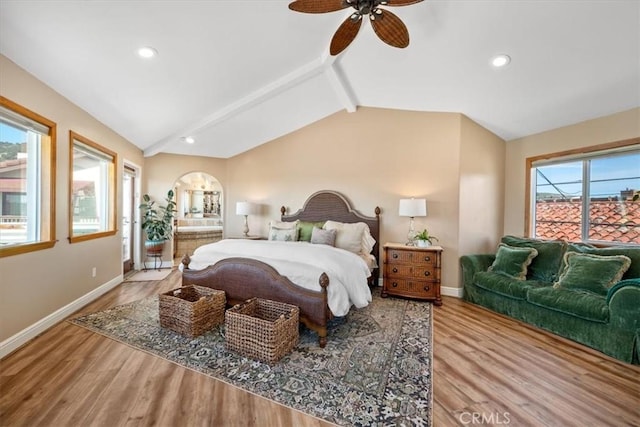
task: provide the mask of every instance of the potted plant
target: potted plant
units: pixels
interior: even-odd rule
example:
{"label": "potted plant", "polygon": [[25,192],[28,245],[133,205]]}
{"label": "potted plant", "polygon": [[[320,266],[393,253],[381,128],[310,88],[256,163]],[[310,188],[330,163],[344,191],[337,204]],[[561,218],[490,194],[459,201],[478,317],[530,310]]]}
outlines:
{"label": "potted plant", "polygon": [[426,228],[424,230],[417,234],[414,238],[415,243],[417,247],[426,247],[430,246],[433,242],[434,241],[440,241],[437,237],[430,235]]}
{"label": "potted plant", "polygon": [[145,231],[147,238],[145,242],[145,246],[148,255],[161,256],[165,241],[171,238],[174,217],[176,210],[176,205],[173,199],[174,195],[173,190],[169,190],[165,199],[166,205],[157,205],[148,194],[143,194],[143,202],[139,207],[142,211],[142,221],[141,228]]}

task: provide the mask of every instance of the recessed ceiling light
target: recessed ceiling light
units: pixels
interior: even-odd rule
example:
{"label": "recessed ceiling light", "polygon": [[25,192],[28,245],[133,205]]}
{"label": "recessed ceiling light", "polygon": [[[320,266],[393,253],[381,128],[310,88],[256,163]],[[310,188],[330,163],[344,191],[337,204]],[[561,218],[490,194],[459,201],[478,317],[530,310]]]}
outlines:
{"label": "recessed ceiling light", "polygon": [[195,139],[193,137],[189,136],[187,137],[183,137],[182,140],[187,143],[189,144],[193,144],[195,141]]}
{"label": "recessed ceiling light", "polygon": [[140,57],[145,58],[151,58],[156,57],[158,53],[157,50],[151,47],[146,46],[144,47],[139,48],[137,52]]}
{"label": "recessed ceiling light", "polygon": [[503,67],[509,64],[511,60],[510,56],[505,54],[500,54],[495,56],[491,59],[491,63],[493,67],[499,68]]}

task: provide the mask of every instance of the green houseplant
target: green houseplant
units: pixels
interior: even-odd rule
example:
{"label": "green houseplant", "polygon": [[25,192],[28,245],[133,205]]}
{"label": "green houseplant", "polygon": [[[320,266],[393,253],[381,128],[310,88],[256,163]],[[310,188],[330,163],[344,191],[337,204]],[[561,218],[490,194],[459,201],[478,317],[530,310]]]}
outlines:
{"label": "green houseplant", "polygon": [[424,230],[418,233],[414,238],[414,239],[416,246],[421,247],[427,247],[431,245],[435,241],[439,241],[439,240],[436,236],[430,235],[426,228]]}
{"label": "green houseplant", "polygon": [[145,244],[148,255],[161,255],[165,241],[171,238],[174,217],[176,212],[176,202],[173,200],[174,194],[173,190],[169,190],[165,199],[166,205],[157,205],[148,194],[143,194],[143,202],[139,206],[142,212],[142,221],[141,228],[145,231],[147,238]]}

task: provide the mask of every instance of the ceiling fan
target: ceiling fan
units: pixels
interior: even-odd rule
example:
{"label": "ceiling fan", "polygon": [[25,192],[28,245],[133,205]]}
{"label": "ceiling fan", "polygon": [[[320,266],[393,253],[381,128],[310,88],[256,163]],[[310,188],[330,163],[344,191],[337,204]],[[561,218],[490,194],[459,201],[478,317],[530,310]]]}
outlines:
{"label": "ceiling fan", "polygon": [[298,12],[311,13],[324,13],[336,11],[350,7],[356,10],[340,26],[332,38],[330,46],[330,54],[335,56],[342,52],[355,38],[361,26],[363,16],[368,15],[374,31],[383,42],[395,47],[404,48],[409,45],[409,33],[403,22],[394,14],[378,6],[404,6],[421,2],[424,0],[296,0],[289,4],[290,9]]}

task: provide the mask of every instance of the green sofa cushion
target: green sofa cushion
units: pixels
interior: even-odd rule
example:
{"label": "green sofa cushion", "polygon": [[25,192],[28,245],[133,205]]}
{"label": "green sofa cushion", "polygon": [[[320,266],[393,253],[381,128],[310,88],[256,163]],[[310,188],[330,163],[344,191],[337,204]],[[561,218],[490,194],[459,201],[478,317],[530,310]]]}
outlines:
{"label": "green sofa cushion", "polygon": [[573,252],[567,252],[564,257],[564,267],[558,281],[554,284],[554,288],[575,289],[589,291],[606,297],[608,289],[620,280],[629,267],[631,261],[628,257],[621,255],[609,256],[605,256]]}
{"label": "green sofa cushion", "polygon": [[537,254],[537,250],[534,248],[522,247],[512,247],[502,243],[498,247],[496,258],[488,270],[498,273],[502,273],[513,277],[519,280],[526,280],[527,269],[530,264]]}
{"label": "green sofa cushion", "polygon": [[[607,323],[609,319],[609,309],[604,296],[585,291],[548,287],[542,288],[532,288],[528,290],[527,297],[527,301],[532,304],[587,320],[596,322]],[[551,315],[548,319],[549,322],[561,322],[561,319],[554,319]]]}
{"label": "green sofa cushion", "polygon": [[578,243],[570,243],[567,248],[567,252],[576,252],[607,256],[614,255],[623,255],[628,257],[631,261],[631,265],[624,275],[622,280],[627,279],[640,278],[640,246],[612,246],[599,248],[588,244]]}
{"label": "green sofa cushion", "polygon": [[526,300],[528,290],[532,288],[543,287],[551,287],[550,283],[528,280],[527,281],[519,280],[505,274],[494,272],[476,272],[474,279],[475,285],[488,291],[513,299]]}
{"label": "green sofa cushion", "polygon": [[310,242],[311,240],[312,232],[314,227],[322,228],[325,223],[325,221],[316,222],[300,221],[297,223],[298,233],[298,241],[303,241]]}
{"label": "green sofa cushion", "polygon": [[562,264],[562,258],[566,249],[566,242],[558,240],[549,241],[511,236],[504,236],[500,241],[510,246],[535,248],[538,254],[532,261],[528,269],[527,280],[532,279],[544,282],[548,282],[552,283],[556,281]]}

